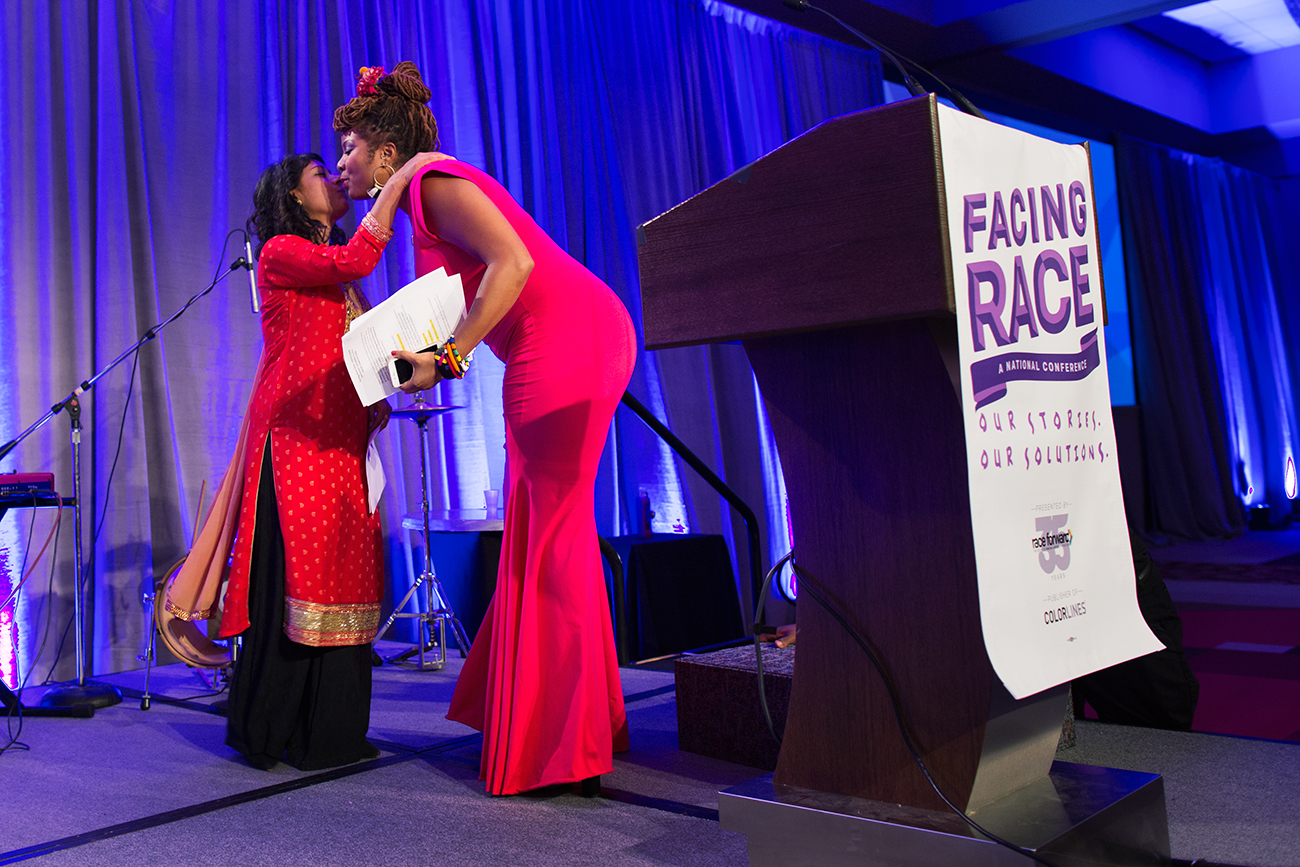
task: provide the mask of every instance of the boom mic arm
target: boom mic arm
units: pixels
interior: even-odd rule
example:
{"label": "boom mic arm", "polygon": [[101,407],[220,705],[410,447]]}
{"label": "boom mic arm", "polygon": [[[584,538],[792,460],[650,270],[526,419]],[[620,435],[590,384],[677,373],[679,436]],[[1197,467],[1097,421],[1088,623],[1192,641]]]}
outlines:
{"label": "boom mic arm", "polygon": [[897,56],[886,48],[828,11],[812,4],[806,0],[782,0],[784,6],[795,11],[813,10],[825,15],[856,36],[865,43],[876,50],[898,69],[903,78],[904,84],[913,96],[919,96],[929,92],[905,68],[904,63],[920,71],[941,86],[961,109],[974,116],[987,120],[987,117],[962,94],[924,67],[905,57]]}

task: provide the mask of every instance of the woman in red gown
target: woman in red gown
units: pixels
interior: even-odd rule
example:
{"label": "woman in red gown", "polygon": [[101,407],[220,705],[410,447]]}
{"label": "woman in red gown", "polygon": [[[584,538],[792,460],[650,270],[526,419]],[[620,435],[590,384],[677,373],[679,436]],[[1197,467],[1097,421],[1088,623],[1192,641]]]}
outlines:
{"label": "woman in red gown", "polygon": [[[402,204],[413,220],[416,267],[421,274],[443,267],[463,280],[468,314],[453,338],[458,354],[397,354],[415,367],[404,391],[427,390],[443,378],[463,376],[466,356],[482,341],[505,363],[503,392],[508,470],[504,538],[495,594],[457,684],[448,717],[484,731],[481,776],[491,794],[509,794],[554,784],[582,782],[585,794],[598,792],[599,776],[613,770],[612,752],[628,748],[627,726],[594,516],[594,490],[597,467],[612,418],[636,362],[635,333],[627,311],[612,290],[555,244],[495,180],[471,165],[448,159],[418,171]],[[426,104],[431,95],[414,64],[403,62],[388,75],[364,69],[358,97],[336,111],[334,125],[344,136],[339,170],[351,196],[360,197],[375,170],[406,165],[411,155],[436,146],[436,124]]]}
{"label": "woman in red gown", "polygon": [[379,755],[367,739],[371,686],[370,643],[378,627],[383,586],[382,541],[378,515],[368,508],[364,461],[370,434],[388,420],[386,402],[369,411],[360,402],[342,361],[341,338],[352,318],[364,309],[364,299],[350,282],[372,272],[389,238],[396,204],[417,167],[434,156],[423,155],[394,176],[350,242],[336,225],[349,201],[318,155],[302,153],[266,168],[257,185],[248,230],[260,239],[257,253],[264,347],[236,454],[197,544],[168,590],[165,607],[183,622],[210,616],[220,578],[230,564],[221,615],[221,637],[243,636],[228,701],[227,742],[255,766],[268,769],[282,759],[304,771],[331,767]]}

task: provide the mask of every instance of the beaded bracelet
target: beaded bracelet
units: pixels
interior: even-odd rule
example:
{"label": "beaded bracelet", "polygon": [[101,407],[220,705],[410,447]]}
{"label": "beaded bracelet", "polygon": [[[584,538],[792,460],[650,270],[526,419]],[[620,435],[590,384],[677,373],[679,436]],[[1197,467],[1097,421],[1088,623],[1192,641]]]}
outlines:
{"label": "beaded bracelet", "polygon": [[368,213],[363,219],[360,225],[370,233],[374,237],[381,242],[386,243],[392,238],[394,233],[392,229],[383,227],[376,218],[372,214]]}
{"label": "beaded bracelet", "polygon": [[456,379],[463,378],[463,372],[459,377],[447,361],[445,352],[440,352],[435,357],[435,366],[439,374],[442,379]]}
{"label": "beaded bracelet", "polygon": [[462,377],[469,368],[469,357],[462,357],[457,348],[454,335],[450,335],[445,344],[449,354],[449,359],[460,371]]}
{"label": "beaded bracelet", "polygon": [[456,347],[454,334],[447,339],[435,357],[435,364],[442,378],[462,379],[469,368],[470,362],[469,357],[462,357]]}

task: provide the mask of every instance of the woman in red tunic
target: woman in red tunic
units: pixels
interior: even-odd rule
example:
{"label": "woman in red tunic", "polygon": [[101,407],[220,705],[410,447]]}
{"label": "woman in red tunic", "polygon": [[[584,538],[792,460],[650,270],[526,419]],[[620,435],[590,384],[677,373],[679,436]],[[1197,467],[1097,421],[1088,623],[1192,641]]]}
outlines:
{"label": "woman in red tunic", "polygon": [[[422,274],[440,267],[462,278],[469,313],[454,336],[455,353],[397,354],[412,363],[415,373],[403,390],[429,389],[442,378],[463,376],[469,354],[481,340],[506,364],[503,389],[508,473],[504,538],[495,594],[459,679],[447,717],[484,731],[481,774],[491,794],[510,794],[547,785],[582,781],[585,794],[598,792],[599,776],[613,770],[612,753],[628,747],[627,726],[594,516],[594,490],[597,467],[615,409],[630,378],[636,357],[635,333],[627,311],[612,290],[555,244],[495,180],[472,166],[449,159],[418,171],[403,204],[413,218],[416,268]],[[351,197],[360,197],[375,170],[406,165],[413,154],[436,146],[436,124],[426,104],[431,95],[414,64],[403,62],[390,75],[365,70],[357,98],[335,112],[334,128],[345,134],[339,169]]]}
{"label": "woman in red tunic", "polygon": [[[364,299],[350,282],[372,272],[390,236],[395,205],[424,156],[393,177],[349,243],[335,222],[347,212],[348,200],[317,154],[288,157],[264,171],[257,185],[248,229],[258,237],[258,282],[263,296],[262,319],[264,346],[236,456],[208,523],[230,523],[239,504],[233,545],[198,545],[185,564],[191,576],[220,575],[229,552],[229,574],[221,615],[221,637],[243,636],[229,690],[227,742],[257,767],[269,768],[282,759],[305,771],[325,768],[379,755],[367,739],[371,685],[370,643],[378,627],[383,576],[380,519],[368,509],[364,459],[370,434],[388,420],[386,402],[369,411],[360,403],[344,366],[340,340],[350,320],[364,309]],[[183,572],[167,593],[169,610],[181,599],[195,599],[193,579]],[[190,609],[184,619],[207,613]]]}

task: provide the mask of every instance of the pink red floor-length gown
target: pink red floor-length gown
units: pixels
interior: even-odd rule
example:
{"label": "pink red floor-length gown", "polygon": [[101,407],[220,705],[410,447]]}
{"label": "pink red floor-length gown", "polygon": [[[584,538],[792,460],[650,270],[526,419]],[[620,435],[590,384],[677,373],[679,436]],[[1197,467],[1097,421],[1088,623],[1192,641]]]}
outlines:
{"label": "pink red floor-length gown", "polygon": [[[577,781],[612,771],[612,752],[628,749],[628,735],[607,596],[594,519],[594,489],[598,464],[615,409],[630,378],[636,357],[635,333],[626,309],[611,289],[556,245],[494,179],[470,165],[449,159],[424,169],[472,181],[500,209],[532,255],[535,268],[516,302],[484,340],[506,364],[503,391],[508,467],[503,545],[495,593],[459,679],[447,717],[484,731],[481,776],[491,794],[511,794],[548,785]],[[462,277],[468,306],[476,293],[485,266],[457,247],[432,235],[425,223],[419,197],[421,174],[410,185],[416,264],[420,275],[441,267]]]}

